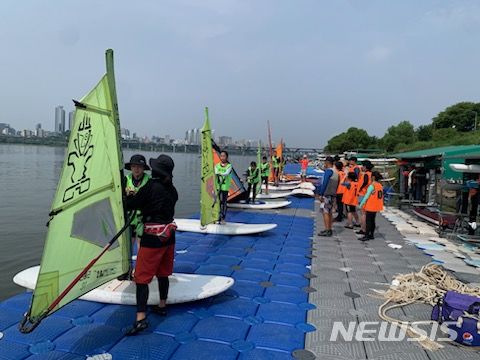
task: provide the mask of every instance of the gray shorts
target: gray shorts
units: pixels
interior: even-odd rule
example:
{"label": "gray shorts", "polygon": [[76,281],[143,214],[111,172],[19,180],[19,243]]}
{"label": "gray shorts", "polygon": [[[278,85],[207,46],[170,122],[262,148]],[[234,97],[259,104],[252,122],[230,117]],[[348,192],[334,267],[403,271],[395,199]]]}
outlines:
{"label": "gray shorts", "polygon": [[306,169],[302,169],[301,172],[301,176],[306,176],[307,170]]}
{"label": "gray shorts", "polygon": [[323,210],[322,208],[323,213],[327,213],[331,214],[332,213],[336,198],[336,196],[324,196],[323,199]]}

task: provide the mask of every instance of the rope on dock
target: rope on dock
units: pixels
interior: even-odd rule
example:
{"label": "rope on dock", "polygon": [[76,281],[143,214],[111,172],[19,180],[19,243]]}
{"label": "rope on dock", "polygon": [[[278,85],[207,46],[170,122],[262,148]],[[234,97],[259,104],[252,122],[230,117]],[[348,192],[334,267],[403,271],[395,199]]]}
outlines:
{"label": "rope on dock", "polygon": [[[428,350],[437,350],[444,347],[442,345],[429,338],[412,327],[410,322],[398,320],[387,315],[388,312],[396,308],[400,308],[411,304],[418,303],[427,304],[433,306],[437,304],[443,297],[447,291],[455,291],[461,293],[480,297],[480,287],[472,287],[458,280],[441,266],[436,264],[427,264],[421,268],[420,272],[397,275],[387,291],[374,291],[386,300],[379,308],[378,313],[380,318],[403,329],[409,336],[418,338],[421,345]],[[416,322],[416,324],[430,324],[435,323],[433,320]]]}

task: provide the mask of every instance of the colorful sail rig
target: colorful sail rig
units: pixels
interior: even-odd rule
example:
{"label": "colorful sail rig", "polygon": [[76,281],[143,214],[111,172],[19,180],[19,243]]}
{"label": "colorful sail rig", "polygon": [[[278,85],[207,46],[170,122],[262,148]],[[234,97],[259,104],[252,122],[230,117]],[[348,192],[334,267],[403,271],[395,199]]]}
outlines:
{"label": "colorful sail rig", "polygon": [[212,140],[211,131],[208,112],[208,108],[205,108],[205,121],[202,129],[201,130],[201,194],[200,198],[201,212],[201,218],[200,220],[201,226],[205,226],[218,220],[219,218],[220,207],[216,185],[215,176],[214,150],[212,148]]}
{"label": "colorful sail rig", "polygon": [[29,309],[20,325],[20,331],[27,333],[35,329],[44,318],[86,293],[128,271],[130,240],[124,207],[123,190],[123,160],[120,141],[120,126],[114,74],[113,50],[106,50],[106,73],[92,90],[79,101],[74,101],[76,107],[73,126],[69,139],[68,147],[59,181],[52,205],[45,244],[38,278]]}

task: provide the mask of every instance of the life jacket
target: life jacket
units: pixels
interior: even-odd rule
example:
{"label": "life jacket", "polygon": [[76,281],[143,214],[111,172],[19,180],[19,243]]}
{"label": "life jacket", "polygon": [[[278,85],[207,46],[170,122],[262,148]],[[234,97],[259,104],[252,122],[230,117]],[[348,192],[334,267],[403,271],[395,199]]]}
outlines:
{"label": "life jacket", "polygon": [[[141,181],[137,186],[134,185],[132,172],[126,176],[126,187],[129,189],[133,189],[136,193],[141,188],[148,182],[151,177],[145,172]],[[140,236],[143,234],[143,230],[142,215],[140,210],[134,210],[135,214],[130,224],[135,230],[136,235]],[[128,217],[132,216],[131,212]]]}
{"label": "life jacket", "polygon": [[273,155],[272,158],[273,168],[277,169],[278,167],[279,169],[279,160],[277,156]]}
{"label": "life jacket", "polygon": [[342,185],[345,181],[347,175],[342,171],[338,171],[339,179],[339,181],[337,189],[337,194],[344,194],[347,189],[346,188],[344,185]]}
{"label": "life jacket", "polygon": [[342,202],[346,205],[354,206],[358,206],[358,186],[359,188],[358,182],[350,181],[349,184],[350,184],[349,188],[345,187],[345,191],[343,195]]}
{"label": "life jacket", "polygon": [[384,196],[383,191],[383,187],[380,183],[376,182],[375,182],[371,185],[375,186],[373,191],[368,198],[364,206],[364,210],[370,212],[379,212],[383,210],[383,205],[384,201],[383,200]]}
{"label": "life jacket", "polygon": [[[371,171],[367,171],[363,173],[361,173],[361,175],[359,178],[359,195],[361,196],[365,196],[366,193],[368,188],[372,183],[372,175]],[[367,185],[362,188],[361,187],[363,186],[365,177],[369,178],[368,179]]]}
{"label": "life jacket", "polygon": [[216,163],[215,170],[217,182],[217,187],[222,191],[229,191],[231,182],[232,174],[232,166],[229,162],[224,166],[223,167],[221,162],[217,164]]}
{"label": "life jacket", "polygon": [[247,171],[247,182],[251,184],[255,184],[259,182],[259,170],[258,166],[254,171],[250,166]]}
{"label": "life jacket", "polygon": [[261,163],[260,167],[261,171],[261,176],[264,177],[268,177],[270,173],[270,165],[267,161],[266,163]]}
{"label": "life jacket", "polygon": [[308,168],[309,160],[307,159],[302,159],[300,160],[301,168],[302,170],[306,170]]}
{"label": "life jacket", "polygon": [[329,179],[327,186],[324,192],[324,195],[327,196],[334,196],[336,195],[339,182],[339,176],[337,172],[333,169],[331,169],[332,171],[332,175]]}

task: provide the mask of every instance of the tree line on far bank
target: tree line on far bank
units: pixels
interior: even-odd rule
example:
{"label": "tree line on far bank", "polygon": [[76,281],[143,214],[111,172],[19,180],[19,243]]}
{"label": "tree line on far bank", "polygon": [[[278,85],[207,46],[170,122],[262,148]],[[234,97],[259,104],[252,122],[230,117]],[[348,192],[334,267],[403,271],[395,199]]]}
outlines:
{"label": "tree line on far bank", "polygon": [[402,121],[396,125],[389,127],[383,137],[370,136],[366,130],[354,127],[350,127],[347,131],[332,137],[328,142],[324,150],[334,153],[342,153],[346,151],[357,151],[361,149],[376,149],[380,152],[391,153],[424,149],[442,146],[480,144],[480,103],[466,102],[460,102],[447,108],[432,119],[430,124],[415,127],[408,121]]}

